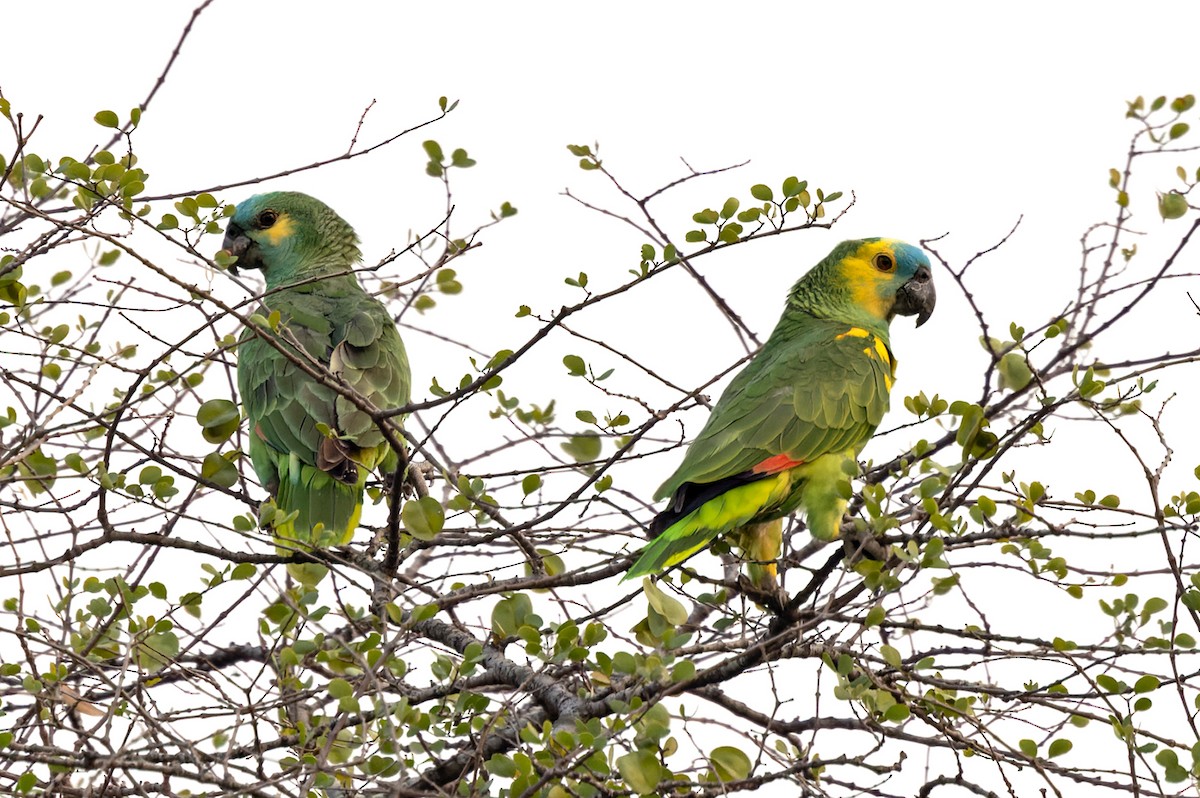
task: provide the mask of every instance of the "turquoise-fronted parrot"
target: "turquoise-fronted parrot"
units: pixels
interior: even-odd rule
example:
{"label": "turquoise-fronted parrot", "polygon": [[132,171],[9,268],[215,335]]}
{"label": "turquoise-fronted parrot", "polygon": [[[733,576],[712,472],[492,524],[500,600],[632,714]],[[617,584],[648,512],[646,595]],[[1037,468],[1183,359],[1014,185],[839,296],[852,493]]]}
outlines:
{"label": "turquoise-fronted parrot", "polygon": [[[390,473],[399,460],[375,420],[333,386],[341,385],[386,411],[409,403],[411,379],[407,354],[393,319],[382,303],[365,291],[352,271],[361,260],[358,238],[351,226],[321,201],[296,191],[255,195],[237,205],[224,237],[224,250],[237,257],[235,268],[262,270],[266,284],[260,311],[265,318],[278,311],[279,323],[274,339],[283,344],[286,355],[247,327],[240,336],[237,359],[238,387],[250,425],[249,449],[254,471],[284,516],[295,512],[295,518],[275,526],[276,543],[281,553],[348,544],[360,520],[366,481],[370,472]],[[324,565],[289,564],[289,573],[304,586],[315,586],[328,572]],[[298,360],[328,375],[328,380],[317,380],[297,364]]]}
{"label": "turquoise-fronted parrot", "polygon": [[657,574],[691,557],[718,537],[733,532],[747,562],[750,578],[761,590],[776,590],[776,562],[782,549],[782,519],[803,505],[812,536],[825,541],[837,537],[850,492],[849,480],[858,470],[857,457],[887,412],[896,363],[889,345],[889,322],[897,315],[916,315],[918,327],[930,317],[936,300],[929,259],[919,248],[894,240],[874,238],[842,242],[793,286],[777,326],[759,352],[727,387],[675,473],[660,486],[654,498],[671,500],[649,525],[653,538],[623,579]]}

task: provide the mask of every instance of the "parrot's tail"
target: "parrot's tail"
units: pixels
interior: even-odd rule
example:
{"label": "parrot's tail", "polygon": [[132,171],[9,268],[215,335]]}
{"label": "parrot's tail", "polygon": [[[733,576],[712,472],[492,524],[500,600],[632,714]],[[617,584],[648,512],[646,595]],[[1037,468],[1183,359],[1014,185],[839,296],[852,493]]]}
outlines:
{"label": "parrot's tail", "polygon": [[[659,533],[643,550],[639,558],[624,576],[622,581],[659,573],[689,558],[720,536],[745,525],[761,515],[764,509],[779,504],[787,494],[791,484],[788,473],[773,475],[766,475],[725,489],[671,522],[669,526],[658,532],[652,523],[651,530]],[[666,510],[655,522],[671,513],[678,513],[678,510]]]}
{"label": "parrot's tail", "polygon": [[[281,554],[346,545],[352,539],[361,518],[366,471],[361,469],[356,484],[346,484],[315,467],[293,461],[285,474],[281,474],[276,506],[283,515],[298,514],[293,519],[275,527],[276,544]],[[288,565],[288,572],[301,584],[311,587],[320,582],[328,571],[324,566],[310,563]]]}

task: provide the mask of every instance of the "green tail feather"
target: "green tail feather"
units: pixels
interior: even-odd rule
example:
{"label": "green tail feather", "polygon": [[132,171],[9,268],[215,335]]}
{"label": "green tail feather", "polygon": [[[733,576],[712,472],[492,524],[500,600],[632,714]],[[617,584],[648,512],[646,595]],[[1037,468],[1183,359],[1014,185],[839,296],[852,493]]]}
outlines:
{"label": "green tail feather", "polygon": [[762,514],[765,508],[779,507],[790,494],[793,485],[791,473],[784,472],[778,475],[733,488],[709,500],[692,512],[678,520],[647,545],[639,558],[624,576],[622,581],[659,573],[686,560],[721,535],[743,526]]}
{"label": "green tail feather", "polygon": [[[685,560],[704,547],[717,537],[717,533],[702,528],[681,536],[669,536],[671,529],[654,540],[643,550],[639,558],[622,578],[622,582],[641,577],[658,574],[670,567]],[[684,523],[690,516],[679,522]]]}
{"label": "green tail feather", "polygon": [[[361,518],[365,473],[361,468],[358,483],[350,485],[340,482],[319,469],[302,463],[296,457],[282,463],[276,506],[284,514],[297,513],[296,518],[276,527],[275,534],[278,549],[281,554],[289,554],[297,550],[308,550],[345,545],[350,542]],[[325,566],[309,563],[287,565],[289,574],[304,586],[315,587],[329,571]]]}

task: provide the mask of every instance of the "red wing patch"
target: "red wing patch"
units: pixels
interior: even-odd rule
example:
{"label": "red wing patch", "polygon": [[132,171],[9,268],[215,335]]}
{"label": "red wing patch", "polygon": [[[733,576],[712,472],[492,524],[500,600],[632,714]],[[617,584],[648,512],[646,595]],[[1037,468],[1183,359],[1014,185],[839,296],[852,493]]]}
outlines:
{"label": "red wing patch", "polygon": [[797,466],[802,465],[804,461],[793,459],[784,453],[767,458],[751,468],[751,471],[756,474],[776,474]]}

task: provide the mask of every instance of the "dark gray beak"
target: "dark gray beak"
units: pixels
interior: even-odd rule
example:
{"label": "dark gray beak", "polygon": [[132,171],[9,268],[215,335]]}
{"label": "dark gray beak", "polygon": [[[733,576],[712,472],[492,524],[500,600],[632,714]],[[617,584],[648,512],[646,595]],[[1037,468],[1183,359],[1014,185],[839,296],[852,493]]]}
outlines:
{"label": "dark gray beak", "polygon": [[936,303],[936,295],[931,272],[928,267],[921,266],[910,280],[897,290],[895,303],[892,311],[894,315],[917,316],[916,326],[919,327],[931,317]]}
{"label": "dark gray beak", "polygon": [[261,269],[263,265],[260,251],[255,243],[238,224],[231,221],[227,227],[223,242],[223,249],[238,259],[236,263],[229,268],[236,275],[238,269]]}

